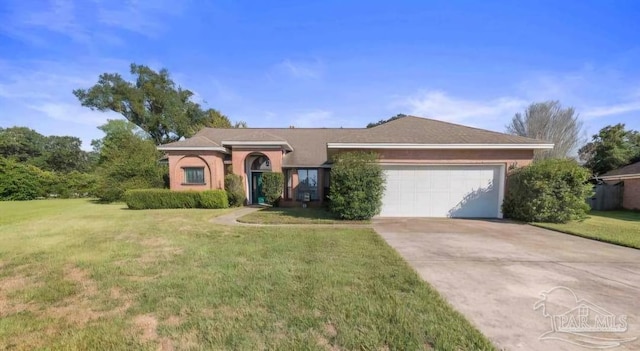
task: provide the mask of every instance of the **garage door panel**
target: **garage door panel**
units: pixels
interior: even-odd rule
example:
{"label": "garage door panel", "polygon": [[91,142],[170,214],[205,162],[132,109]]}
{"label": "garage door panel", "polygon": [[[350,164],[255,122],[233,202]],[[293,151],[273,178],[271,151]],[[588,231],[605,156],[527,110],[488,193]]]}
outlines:
{"label": "garage door panel", "polygon": [[497,217],[499,213],[500,193],[499,184],[502,168],[498,166],[448,166],[385,166],[385,173],[387,186],[383,199],[383,206],[380,216],[398,217]]}

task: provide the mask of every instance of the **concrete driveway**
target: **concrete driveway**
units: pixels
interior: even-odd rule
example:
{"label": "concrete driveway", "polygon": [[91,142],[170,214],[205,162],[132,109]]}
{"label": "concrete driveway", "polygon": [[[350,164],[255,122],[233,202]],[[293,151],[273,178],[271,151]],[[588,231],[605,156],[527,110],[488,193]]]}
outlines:
{"label": "concrete driveway", "polygon": [[[461,312],[502,350],[588,350],[596,347],[614,350],[640,350],[640,250],[630,249],[520,224],[501,221],[446,219],[375,219],[373,228],[409,262],[422,277],[439,291],[457,310]],[[585,328],[596,326],[599,332],[587,332]],[[555,333],[550,317],[557,316]],[[567,332],[572,325],[574,333]],[[534,311],[536,303],[540,308]]]}

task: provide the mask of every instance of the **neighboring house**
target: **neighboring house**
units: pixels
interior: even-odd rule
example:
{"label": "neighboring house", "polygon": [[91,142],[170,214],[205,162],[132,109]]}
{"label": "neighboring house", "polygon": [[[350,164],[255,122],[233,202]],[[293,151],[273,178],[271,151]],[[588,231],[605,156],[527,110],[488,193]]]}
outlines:
{"label": "neighboring house", "polygon": [[225,175],[230,171],[243,176],[249,204],[263,202],[261,191],[263,172],[284,172],[285,180],[282,206],[297,206],[307,199],[312,206],[324,202],[329,193],[331,160],[335,154],[347,151],[362,150],[378,152],[386,177],[386,187],[380,216],[389,217],[419,216],[424,217],[502,217],[501,208],[505,190],[505,179],[508,169],[527,165],[533,160],[534,149],[552,149],[553,145],[532,139],[453,124],[435,120],[408,116],[371,128],[261,128],[229,129],[205,128],[191,138],[159,146],[168,156],[170,171],[170,187],[174,190],[186,190],[223,189]]}
{"label": "neighboring house", "polygon": [[626,209],[640,209],[640,162],[637,162],[606,173],[598,178],[603,180],[609,184],[615,184],[623,181],[624,188],[623,192],[622,207]]}

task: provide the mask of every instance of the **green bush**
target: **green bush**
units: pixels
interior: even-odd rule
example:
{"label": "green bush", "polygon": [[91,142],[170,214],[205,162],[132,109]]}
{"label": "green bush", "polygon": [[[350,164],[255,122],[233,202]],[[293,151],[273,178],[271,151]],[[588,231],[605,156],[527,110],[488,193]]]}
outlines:
{"label": "green bush", "polygon": [[174,208],[194,208],[197,206],[198,202],[199,193],[194,191],[171,191],[167,189],[134,189],[125,192],[125,202],[130,209],[151,209]]}
{"label": "green bush", "polygon": [[228,208],[229,204],[227,195],[226,191],[222,190],[208,190],[200,193],[199,203],[198,207],[202,208],[213,209]]}
{"label": "green bush", "polygon": [[561,159],[549,159],[535,162],[529,166],[517,169],[508,176],[508,191],[503,204],[503,212],[506,217],[527,222],[540,222],[563,223],[573,220],[585,218],[589,208],[585,199],[591,195],[592,187],[587,182],[590,176],[590,172],[573,160]]}
{"label": "green bush", "polygon": [[122,201],[125,193],[128,190],[141,189],[148,189],[156,187],[161,191],[162,181],[157,182],[144,177],[135,177],[127,179],[120,179],[103,174],[98,174],[95,190],[96,196],[102,201],[107,202]]}
{"label": "green bush", "polygon": [[0,200],[30,200],[45,197],[59,197],[63,198],[76,197],[84,197],[93,196],[96,178],[94,174],[83,173],[76,171],[65,173],[46,171],[32,165],[14,160],[0,157]]}
{"label": "green bush", "polygon": [[225,191],[223,190],[210,190],[201,192],[193,191],[173,191],[166,189],[135,189],[126,191],[124,196],[127,206],[131,209],[166,209],[189,208],[206,208],[210,209],[223,208],[227,208],[228,204]]}
{"label": "green bush", "polygon": [[48,196],[48,189],[51,183],[52,173],[43,171],[37,167],[10,159],[0,157],[0,200],[31,200],[40,197]]}
{"label": "green bush", "polygon": [[224,184],[228,199],[229,206],[234,207],[238,207],[244,205],[246,200],[246,196],[244,188],[242,176],[234,174],[227,174],[224,179]]}
{"label": "green bush", "polygon": [[95,196],[95,188],[97,179],[96,175],[88,173],[82,173],[77,171],[73,171],[65,174],[56,173],[54,179],[52,179],[49,189],[49,194],[57,197],[66,198],[74,198]]}
{"label": "green bush", "polygon": [[329,207],[332,213],[341,219],[352,220],[362,220],[371,218],[380,212],[385,181],[382,169],[377,161],[378,157],[376,153],[362,152],[348,152],[337,155],[334,159],[334,163],[331,172],[330,200]]}
{"label": "green bush", "polygon": [[168,167],[159,164],[158,160],[161,156],[153,142],[134,134],[131,128],[136,128],[127,122],[119,120],[115,121],[111,120],[105,126],[100,127],[106,134],[105,138],[97,142],[100,150],[99,163],[96,169],[97,179],[95,189],[95,194],[102,202],[122,201],[125,191],[135,189],[163,188],[165,184],[164,176]]}
{"label": "green bush", "polygon": [[283,173],[279,172],[270,172],[262,174],[262,180],[263,184],[262,189],[267,203],[278,207],[283,191],[284,183],[284,177]]}

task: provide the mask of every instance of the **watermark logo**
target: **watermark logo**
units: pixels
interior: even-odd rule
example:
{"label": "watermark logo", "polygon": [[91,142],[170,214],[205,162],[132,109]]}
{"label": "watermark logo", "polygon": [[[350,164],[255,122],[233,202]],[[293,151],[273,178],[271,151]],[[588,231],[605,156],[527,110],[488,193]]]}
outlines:
{"label": "watermark logo", "polygon": [[598,349],[612,348],[637,339],[637,337],[625,338],[618,334],[628,332],[627,315],[615,315],[601,307],[584,299],[579,299],[573,291],[566,287],[559,286],[540,293],[541,299],[534,304],[533,309],[542,311],[543,316],[549,318],[551,329],[540,336],[539,340],[559,340],[583,347]]}

